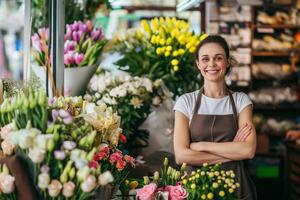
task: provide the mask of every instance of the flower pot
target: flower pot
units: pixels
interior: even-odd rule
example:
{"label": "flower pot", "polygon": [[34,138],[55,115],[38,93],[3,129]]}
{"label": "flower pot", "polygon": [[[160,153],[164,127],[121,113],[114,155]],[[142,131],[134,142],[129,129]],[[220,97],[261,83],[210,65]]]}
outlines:
{"label": "flower pot", "polygon": [[97,191],[96,198],[96,200],[109,200],[114,199],[115,196],[119,188],[118,184],[117,186],[113,186],[109,184],[108,185],[100,187]]}
{"label": "flower pot", "polygon": [[[91,78],[97,69],[99,65],[94,65],[90,66],[72,68],[65,68],[64,75],[64,87],[65,93],[66,93],[70,96],[78,96],[84,94],[84,93],[89,82]],[[42,87],[45,88],[46,78],[46,71],[45,67],[34,65],[32,65],[31,68],[34,73],[40,80]]]}

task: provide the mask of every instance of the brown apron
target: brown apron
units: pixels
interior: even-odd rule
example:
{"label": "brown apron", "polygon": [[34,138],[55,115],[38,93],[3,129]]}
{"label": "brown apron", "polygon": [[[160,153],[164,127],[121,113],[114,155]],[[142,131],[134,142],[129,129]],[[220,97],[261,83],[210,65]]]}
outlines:
{"label": "brown apron", "polygon": [[[196,103],[194,108],[193,115],[190,126],[190,142],[208,141],[209,142],[232,142],[238,130],[237,110],[231,92],[227,89],[233,111],[233,114],[221,115],[207,115],[197,114],[201,104],[201,99],[203,91],[203,88],[201,88],[197,97]],[[253,183],[245,166],[244,161],[230,161],[232,162],[223,163],[221,168],[224,170],[234,170],[236,177],[236,181],[240,183],[240,188],[237,189],[236,192],[238,199],[253,200],[257,199],[256,189]]]}

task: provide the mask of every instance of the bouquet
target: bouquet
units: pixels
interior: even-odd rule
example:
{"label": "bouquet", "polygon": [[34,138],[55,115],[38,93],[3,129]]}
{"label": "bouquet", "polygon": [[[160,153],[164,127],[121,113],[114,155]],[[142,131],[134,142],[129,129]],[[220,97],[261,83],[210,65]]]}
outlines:
{"label": "bouquet", "polygon": [[174,18],[165,18],[161,17],[152,19],[149,24],[146,20],[142,20],[142,29],[134,29],[127,32],[125,36],[120,35],[112,40],[107,49],[111,52],[118,52],[123,56],[115,63],[119,68],[135,76],[147,76],[152,80],[162,79],[170,91],[174,94],[174,98],[184,93],[192,91],[199,88],[200,80],[198,74],[198,70],[195,64],[195,54],[196,48],[200,41],[206,37],[206,34],[202,33],[198,35],[190,31],[190,24],[183,20],[178,20]]}
{"label": "bouquet", "polygon": [[99,105],[104,103],[110,106],[118,113],[120,113],[121,119],[121,126],[124,130],[124,134],[127,141],[126,146],[135,146],[139,140],[146,144],[148,135],[147,131],[137,130],[138,128],[145,120],[151,112],[153,106],[159,106],[165,99],[170,97],[168,90],[164,86],[161,80],[157,80],[153,82],[149,78],[133,77],[129,75],[112,75],[109,71],[95,76],[91,79],[87,94],[83,97],[89,101],[94,102]]}
{"label": "bouquet", "polygon": [[168,165],[168,159],[165,158],[164,162],[163,167],[160,172],[156,171],[153,176],[151,182],[149,177],[145,176],[144,179],[144,187],[136,190],[138,200],[163,199],[176,200],[191,199],[189,200],[200,199],[222,199],[231,200],[236,199],[234,192],[240,185],[234,180],[235,176],[234,172],[231,170],[227,171],[221,170],[221,165],[217,164],[213,166],[209,166],[205,162],[202,167],[187,174],[185,162],[181,167],[179,171],[169,166]]}
{"label": "bouquet", "polygon": [[[106,184],[119,185],[125,179],[129,169],[134,166],[134,159],[128,155],[123,155],[118,151],[117,147],[122,130],[120,127],[120,117],[114,112],[112,108],[102,104],[98,106],[94,104],[83,101],[81,97],[63,97],[48,99],[42,91],[30,91],[19,92],[18,95],[12,98],[6,98],[0,108],[0,120],[3,127],[0,132],[1,140],[1,149],[4,155],[20,155],[26,162],[28,169],[32,169],[28,173],[33,181],[40,199],[48,199],[53,198],[66,199],[71,197],[75,199],[89,199],[95,196],[97,190],[103,188]],[[108,164],[106,159],[100,159],[99,156],[103,155],[103,146],[110,151],[104,156],[110,159]],[[94,162],[98,162],[97,166]]]}
{"label": "bouquet", "polygon": [[[66,24],[66,32],[64,37],[65,41],[64,46],[64,61],[65,67],[75,67],[90,66],[96,64],[99,58],[99,56],[103,47],[107,42],[105,38],[101,28],[95,28],[90,20],[84,23],[80,21],[76,21],[72,24]],[[36,63],[40,66],[47,66],[49,55],[48,49],[49,41],[49,28],[40,28],[37,33],[32,36],[33,56]]]}

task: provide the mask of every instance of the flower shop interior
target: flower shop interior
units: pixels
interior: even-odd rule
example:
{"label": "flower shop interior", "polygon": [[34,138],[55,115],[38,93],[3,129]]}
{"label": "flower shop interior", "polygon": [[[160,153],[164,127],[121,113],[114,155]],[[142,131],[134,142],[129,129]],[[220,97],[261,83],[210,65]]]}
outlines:
{"label": "flower shop interior", "polygon": [[195,63],[195,53],[198,44],[209,35],[221,35],[229,45],[231,54],[236,60],[224,80],[230,90],[243,92],[249,96],[253,104],[253,122],[256,132],[256,150],[254,158],[245,160],[245,165],[256,187],[257,199],[266,200],[300,200],[300,0],[123,0],[0,0],[0,6],[0,149],[0,199],[12,200],[59,199],[138,199],[142,200],[163,199],[239,199],[236,192],[243,186],[235,176],[235,171],[222,169],[222,163],[212,164],[203,163],[193,171],[189,171],[187,164],[177,165],[174,153],[173,139],[174,127],[174,106],[180,95],[200,89],[202,81]]}

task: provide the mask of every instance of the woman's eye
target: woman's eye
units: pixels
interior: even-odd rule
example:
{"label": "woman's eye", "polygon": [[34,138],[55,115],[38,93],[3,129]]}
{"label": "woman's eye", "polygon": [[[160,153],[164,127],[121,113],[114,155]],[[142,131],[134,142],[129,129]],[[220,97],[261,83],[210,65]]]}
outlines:
{"label": "woman's eye", "polygon": [[203,58],[202,61],[204,62],[208,62],[210,60],[207,58]]}
{"label": "woman's eye", "polygon": [[223,57],[219,56],[215,59],[218,61],[222,61],[223,59]]}

